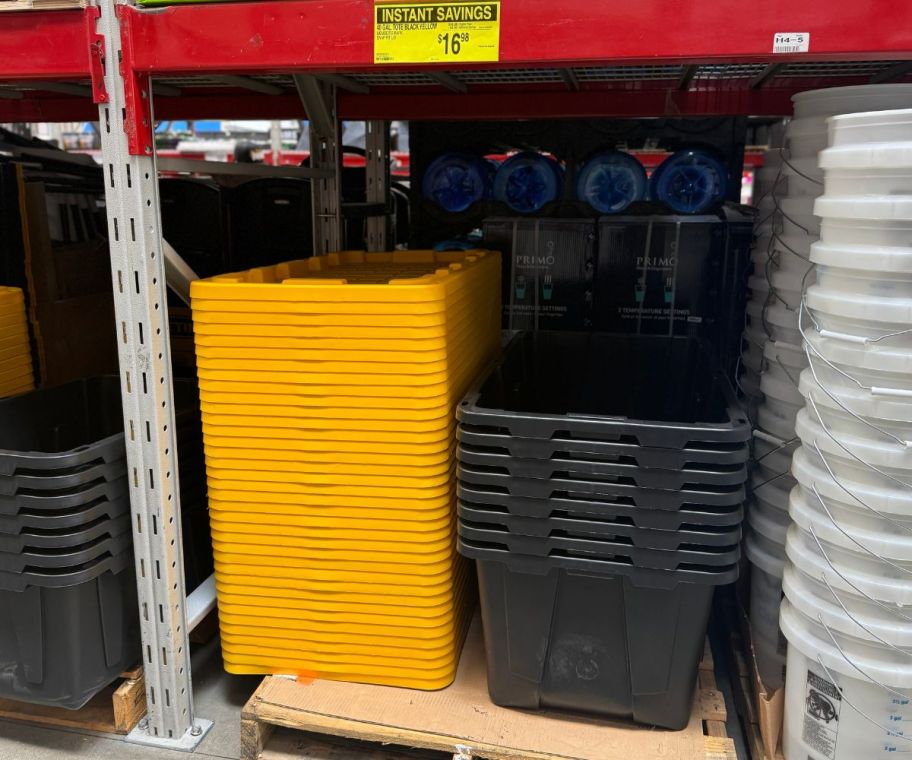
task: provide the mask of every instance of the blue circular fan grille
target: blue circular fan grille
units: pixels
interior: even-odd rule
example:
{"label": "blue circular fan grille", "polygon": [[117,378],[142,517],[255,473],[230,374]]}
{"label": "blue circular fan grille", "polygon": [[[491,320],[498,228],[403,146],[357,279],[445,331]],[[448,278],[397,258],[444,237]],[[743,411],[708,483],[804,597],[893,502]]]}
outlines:
{"label": "blue circular fan grille", "polygon": [[441,208],[452,213],[464,211],[474,203],[488,197],[492,172],[489,164],[485,159],[461,153],[443,153],[431,162],[424,174],[422,182],[422,195],[435,203]]}
{"label": "blue circular fan grille", "polygon": [[495,199],[504,202],[513,210],[519,213],[531,213],[539,210],[546,204],[559,198],[563,179],[563,169],[556,161],[540,154],[532,152],[523,152],[509,158],[498,168],[494,181],[493,195]]}
{"label": "blue circular fan grille", "polygon": [[654,172],[650,181],[650,194],[652,198],[663,202],[679,213],[699,213],[709,209],[723,200],[727,192],[727,173],[725,165],[712,154],[699,150],[687,150],[676,152],[666,159]]}
{"label": "blue circular fan grille", "polygon": [[642,200],[646,194],[648,183],[645,169],[635,157],[619,151],[606,151],[596,155],[585,164],[577,179],[577,196],[601,213],[610,214],[619,213],[628,207],[634,201]]}

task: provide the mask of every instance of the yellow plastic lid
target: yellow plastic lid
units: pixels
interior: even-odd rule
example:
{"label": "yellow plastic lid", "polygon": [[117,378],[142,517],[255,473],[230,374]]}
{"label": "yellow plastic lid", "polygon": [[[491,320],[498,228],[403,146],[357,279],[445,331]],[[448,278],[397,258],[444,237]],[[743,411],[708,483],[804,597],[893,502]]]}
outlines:
{"label": "yellow plastic lid", "polygon": [[207,454],[215,461],[223,461],[240,458],[249,460],[255,457],[260,457],[276,463],[323,465],[329,468],[339,467],[349,464],[358,466],[393,467],[400,465],[407,467],[432,467],[445,464],[451,465],[455,456],[455,448],[450,445],[444,447],[439,451],[431,451],[427,453],[372,453],[338,450],[335,446],[327,447],[322,451],[303,451],[299,449],[284,449],[274,448],[262,440],[262,447],[251,446],[251,442],[240,439],[218,439],[230,444],[226,446],[212,444],[209,437],[205,441]]}
{"label": "yellow plastic lid", "polygon": [[358,495],[336,494],[334,498],[322,493],[284,492],[261,488],[252,493],[248,490],[241,490],[221,486],[220,482],[209,477],[209,502],[217,507],[226,504],[261,504],[264,509],[278,508],[281,504],[295,509],[314,508],[325,510],[338,508],[347,509],[382,510],[386,509],[405,510],[421,513],[430,511],[455,509],[455,496],[454,489],[443,489],[440,495],[423,499],[383,494]]}

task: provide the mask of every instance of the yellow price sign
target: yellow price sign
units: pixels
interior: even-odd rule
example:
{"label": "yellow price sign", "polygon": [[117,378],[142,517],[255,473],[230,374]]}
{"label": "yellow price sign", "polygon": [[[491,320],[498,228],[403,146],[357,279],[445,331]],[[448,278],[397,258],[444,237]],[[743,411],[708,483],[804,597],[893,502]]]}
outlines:
{"label": "yellow price sign", "polygon": [[453,2],[432,2],[418,3],[376,2],[374,21],[374,64],[433,63],[457,63],[497,61],[499,57],[500,23],[500,1],[460,1]]}

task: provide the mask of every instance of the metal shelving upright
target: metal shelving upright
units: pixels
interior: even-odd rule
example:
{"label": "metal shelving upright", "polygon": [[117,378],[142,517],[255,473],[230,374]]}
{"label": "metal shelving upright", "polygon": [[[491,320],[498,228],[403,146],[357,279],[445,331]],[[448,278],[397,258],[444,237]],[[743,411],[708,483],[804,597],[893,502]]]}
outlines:
{"label": "metal shelving upright", "polygon": [[[586,0],[501,0],[499,59],[496,63],[379,65],[373,62],[373,0],[272,0],[142,8],[111,0],[101,0],[85,9],[0,13],[0,122],[100,120],[129,464],[133,473],[131,495],[149,714],[133,740],[191,750],[208,726],[193,711],[182,562],[165,278],[154,141],[153,100],[158,118],[310,118],[315,159],[307,173],[314,178],[315,250],[331,250],[340,240],[338,120],[368,120],[368,205],[382,203],[389,184],[384,162],[389,149],[384,123],[391,119],[588,118],[626,116],[736,115],[787,116],[792,93],[817,87],[909,80],[912,75],[912,6],[905,0],[833,0],[823,13],[816,0],[768,0],[761,9],[746,9],[741,0],[644,0],[627,5]],[[775,34],[799,30],[810,38],[807,52],[773,52]],[[384,226],[374,221],[367,226],[370,247],[384,247]]]}

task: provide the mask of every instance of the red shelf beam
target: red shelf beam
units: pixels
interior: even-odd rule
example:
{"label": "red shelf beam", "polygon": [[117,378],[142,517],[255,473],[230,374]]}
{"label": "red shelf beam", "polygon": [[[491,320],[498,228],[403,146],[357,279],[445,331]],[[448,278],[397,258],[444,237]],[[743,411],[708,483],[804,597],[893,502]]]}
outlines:
{"label": "red shelf beam", "polygon": [[[772,60],[772,42],[776,32],[809,32],[810,53],[775,56],[775,60],[830,60],[903,59],[912,57],[912,4],[905,0],[830,0],[822,10],[820,0],[766,0],[760,12],[746,12],[743,0],[638,0],[629,4],[591,0],[502,0],[500,64],[514,66],[579,66],[618,63],[757,61]],[[263,2],[172,6],[152,12],[134,8],[123,15],[133,44],[133,66],[139,71],[158,74],[279,72],[284,71],[355,71],[373,68],[373,0],[274,0]]]}
{"label": "red shelf beam", "polygon": [[87,38],[87,13],[83,10],[59,10],[55,11],[39,11],[5,12],[0,15],[0,80],[10,81],[23,80],[51,80],[62,81],[89,78],[89,56]]}

